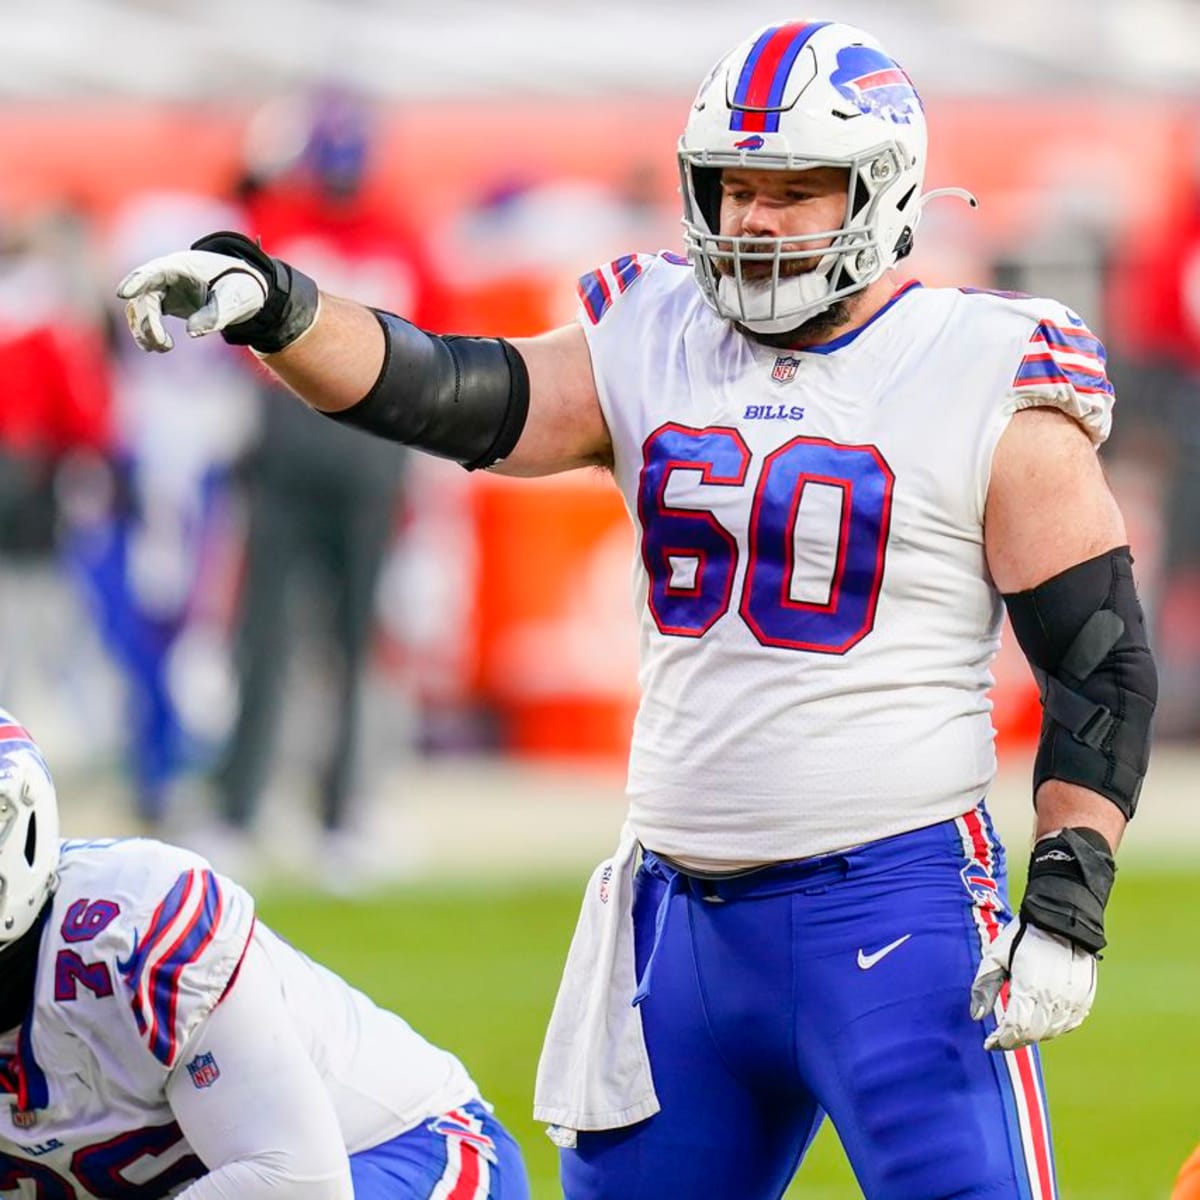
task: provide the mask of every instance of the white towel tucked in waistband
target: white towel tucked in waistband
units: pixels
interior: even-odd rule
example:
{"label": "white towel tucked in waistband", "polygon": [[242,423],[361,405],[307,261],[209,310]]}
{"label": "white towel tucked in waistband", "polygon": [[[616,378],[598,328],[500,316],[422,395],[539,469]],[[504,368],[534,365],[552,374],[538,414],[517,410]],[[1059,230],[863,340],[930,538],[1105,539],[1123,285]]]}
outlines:
{"label": "white towel tucked in waistband", "polygon": [[574,1144],[570,1131],[618,1128],[643,1120],[659,1111],[643,1035],[640,1010],[632,1006],[636,979],[632,909],[637,840],[628,824],[624,825],[615,855],[598,866],[589,881],[545,1039],[535,1084],[534,1119],[560,1128],[550,1133],[558,1145]]}

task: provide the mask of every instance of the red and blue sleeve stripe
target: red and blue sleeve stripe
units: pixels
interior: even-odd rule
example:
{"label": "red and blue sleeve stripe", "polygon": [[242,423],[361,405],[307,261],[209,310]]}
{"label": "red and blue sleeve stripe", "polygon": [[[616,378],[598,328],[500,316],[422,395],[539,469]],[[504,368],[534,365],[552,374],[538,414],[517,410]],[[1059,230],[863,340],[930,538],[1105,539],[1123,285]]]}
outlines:
{"label": "red and blue sleeve stripe", "polygon": [[626,255],[619,258],[612,263],[612,270],[616,279],[619,293],[624,293],[642,272],[643,267],[637,255]]}
{"label": "red and blue sleeve stripe", "polygon": [[830,22],[793,22],[765,30],[755,43],[743,66],[732,99],[733,112],[730,124],[731,131],[777,132],[779,127],[779,109],[782,104],[788,77],[800,51],[812,36]]}
{"label": "red and blue sleeve stripe", "polygon": [[613,291],[614,285],[618,295],[623,294],[643,274],[647,262],[655,261],[652,255],[627,254],[600,268],[581,277],[577,286],[578,294],[590,321],[594,325],[598,324],[613,303]]}
{"label": "red and blue sleeve stripe", "polygon": [[164,1065],[172,1066],[179,1047],[175,1025],[180,981],[185,968],[198,960],[212,941],[220,924],[224,905],[220,887],[211,871],[190,870],[181,874],[154,914],[144,936],[139,941],[128,961],[120,966],[133,995],[132,1006],[138,1029],[148,1040],[151,1051]]}
{"label": "red and blue sleeve stripe", "polygon": [[1112,395],[1114,391],[1105,371],[1106,354],[1103,345],[1083,327],[1077,330],[1067,330],[1044,320],[1039,324],[1014,377],[1013,386],[1017,388],[1046,384],[1067,385],[1082,393]]}
{"label": "red and blue sleeve stripe", "polygon": [[1038,326],[1035,337],[1040,336],[1050,347],[1087,355],[1098,360],[1102,364],[1106,362],[1106,352],[1102,343],[1084,325],[1074,329],[1067,329],[1048,321],[1041,321]]}
{"label": "red and blue sleeve stripe", "polygon": [[612,303],[611,292],[601,272],[597,270],[581,277],[577,286],[578,294],[592,324],[597,325]]}

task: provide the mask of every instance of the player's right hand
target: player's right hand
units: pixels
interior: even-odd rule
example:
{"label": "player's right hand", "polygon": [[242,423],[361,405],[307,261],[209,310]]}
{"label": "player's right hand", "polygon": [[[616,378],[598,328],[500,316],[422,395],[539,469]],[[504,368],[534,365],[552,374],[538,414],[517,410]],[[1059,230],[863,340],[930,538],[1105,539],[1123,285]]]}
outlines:
{"label": "player's right hand", "polygon": [[176,343],[163,322],[164,315],[184,319],[188,336],[201,337],[253,317],[262,309],[268,295],[268,284],[262,273],[242,258],[195,249],[180,251],[153,259],[132,270],[119,284],[116,295],[126,301],[126,318],[133,338],[144,351],[168,353]]}
{"label": "player's right hand", "polygon": [[[985,952],[971,990],[971,1017],[978,1021],[994,1013],[997,1025],[984,1042],[985,1049],[1009,1050],[1048,1040],[1077,1028],[1090,1012],[1096,992],[1096,956],[1064,938],[1028,923],[1020,915],[1006,926]],[[1002,989],[1008,983],[1007,1003],[1001,1003]]]}

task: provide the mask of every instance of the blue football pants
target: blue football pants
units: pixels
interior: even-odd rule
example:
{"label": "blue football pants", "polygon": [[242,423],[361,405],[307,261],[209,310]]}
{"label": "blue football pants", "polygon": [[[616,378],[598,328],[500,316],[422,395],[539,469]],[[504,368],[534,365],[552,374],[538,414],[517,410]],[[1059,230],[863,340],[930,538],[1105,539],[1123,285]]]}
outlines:
{"label": "blue football pants", "polygon": [[1053,1159],[1037,1052],[985,1052],[983,1042],[995,1020],[971,1021],[968,994],[985,945],[1009,919],[1003,854],[983,805],[959,818],[842,852],[718,881],[685,876],[647,852],[636,876],[634,906],[636,956],[645,1035],[661,1112],[629,1128],[580,1134],[576,1148],[562,1152],[561,1171],[566,1200],[777,1200],[785,1191],[826,1113],[830,1116],[867,1200],[1052,1200],[1055,1194]]}
{"label": "blue football pants", "polygon": [[529,1184],[519,1146],[484,1104],[474,1101],[429,1120],[380,1145],[350,1156],[354,1200],[530,1200]]}

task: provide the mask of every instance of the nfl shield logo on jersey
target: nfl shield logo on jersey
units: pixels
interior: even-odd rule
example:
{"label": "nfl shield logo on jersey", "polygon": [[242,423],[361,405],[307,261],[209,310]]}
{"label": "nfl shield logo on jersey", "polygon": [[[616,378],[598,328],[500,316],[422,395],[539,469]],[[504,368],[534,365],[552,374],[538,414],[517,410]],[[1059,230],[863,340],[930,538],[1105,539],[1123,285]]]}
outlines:
{"label": "nfl shield logo on jersey", "polygon": [[787,383],[794,379],[801,360],[790,356],[781,356],[776,358],[772,372],[772,380],[778,383]]}
{"label": "nfl shield logo on jersey", "polygon": [[212,1052],[199,1055],[186,1065],[195,1088],[205,1088],[211,1086],[221,1074]]}
{"label": "nfl shield logo on jersey", "polygon": [[37,1113],[33,1110],[23,1110],[18,1108],[14,1105],[11,1110],[11,1118],[14,1126],[20,1129],[28,1129],[33,1127],[37,1121]]}

